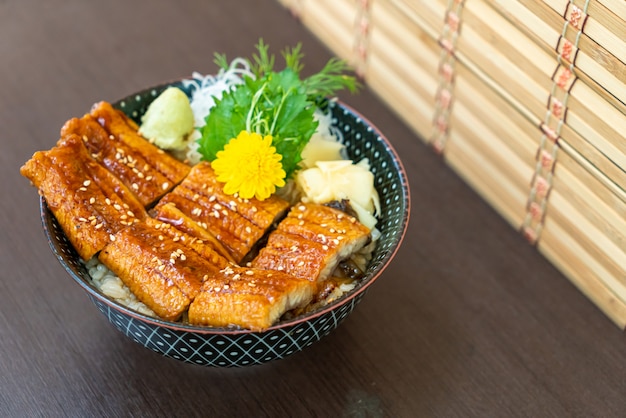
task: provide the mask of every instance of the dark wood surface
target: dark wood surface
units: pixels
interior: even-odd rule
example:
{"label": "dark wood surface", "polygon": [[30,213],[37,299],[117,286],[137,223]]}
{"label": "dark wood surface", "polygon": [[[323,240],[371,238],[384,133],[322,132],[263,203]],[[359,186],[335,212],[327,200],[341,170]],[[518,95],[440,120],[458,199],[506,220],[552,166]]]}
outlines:
{"label": "dark wood surface", "polygon": [[351,316],[335,332],[309,348],[286,359],[244,369],[215,369],[189,365],[165,358],[132,342],[112,327],[62,269],[49,250],[39,221],[37,192],[19,174],[19,167],[37,150],[49,148],[56,142],[61,125],[70,117],[83,115],[96,100],[113,100],[153,84],[190,75],[192,71],[214,73],[213,52],[224,52],[231,58],[250,55],[259,36],[278,49],[302,41],[307,72],[317,70],[331,56],[328,50],[275,1],[143,0],[139,1],[31,0],[0,0],[0,211],[1,215],[0,266],[0,416],[334,416],[359,417],[626,416],[626,343],[623,333],[459,178],[367,89],[355,96],[340,96],[374,122],[388,137],[402,157],[409,176],[413,201],[410,228],[397,257]]}

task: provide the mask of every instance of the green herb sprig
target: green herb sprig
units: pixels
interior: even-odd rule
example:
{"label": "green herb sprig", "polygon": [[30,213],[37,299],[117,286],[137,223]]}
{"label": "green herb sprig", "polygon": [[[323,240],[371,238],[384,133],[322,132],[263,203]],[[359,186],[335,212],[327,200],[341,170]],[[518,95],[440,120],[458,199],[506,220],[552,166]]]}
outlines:
{"label": "green herb sprig", "polygon": [[[330,59],[319,72],[303,79],[299,77],[304,67],[302,60],[301,43],[292,48],[286,48],[282,53],[285,63],[285,68],[278,72],[274,70],[275,58],[269,51],[269,46],[261,39],[256,46],[257,51],[248,62],[254,77],[244,76],[244,82],[222,96],[211,110],[201,131],[202,136],[199,140],[199,151],[207,161],[213,161],[220,150],[243,130],[273,137],[272,144],[282,156],[282,164],[288,178],[296,171],[301,160],[301,152],[315,131],[318,124],[314,117],[315,110],[329,97],[334,95],[343,88],[355,93],[360,86],[354,76],[345,74],[350,69],[344,61],[334,58]],[[229,67],[229,63],[224,54],[215,54],[215,63],[226,71]]]}

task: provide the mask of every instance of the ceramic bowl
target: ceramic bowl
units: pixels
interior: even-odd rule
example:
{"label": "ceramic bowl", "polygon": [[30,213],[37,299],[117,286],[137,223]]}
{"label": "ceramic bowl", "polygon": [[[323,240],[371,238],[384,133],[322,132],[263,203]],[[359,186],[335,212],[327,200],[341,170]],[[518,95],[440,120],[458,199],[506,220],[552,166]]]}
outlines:
{"label": "ceramic bowl", "polygon": [[[286,357],[302,350],[318,341],[335,329],[355,308],[373,284],[378,281],[398,250],[408,225],[410,202],[409,188],[405,171],[397,154],[390,143],[380,131],[355,110],[340,102],[330,102],[334,126],[341,130],[349,156],[356,161],[368,157],[375,177],[375,185],[380,197],[382,212],[377,226],[381,234],[365,276],[354,289],[330,304],[304,315],[280,322],[263,332],[194,326],[177,322],[170,322],[141,314],[118,303],[100,292],[93,284],[85,267],[42,198],[40,204],[43,227],[50,246],[57,259],[77,284],[81,286],[93,303],[112,325],[129,338],[147,348],[170,358],[199,365],[221,367],[237,367],[255,365]],[[153,99],[169,86],[176,86],[190,94],[190,87],[180,80],[146,89],[116,102],[114,106],[138,121]]]}

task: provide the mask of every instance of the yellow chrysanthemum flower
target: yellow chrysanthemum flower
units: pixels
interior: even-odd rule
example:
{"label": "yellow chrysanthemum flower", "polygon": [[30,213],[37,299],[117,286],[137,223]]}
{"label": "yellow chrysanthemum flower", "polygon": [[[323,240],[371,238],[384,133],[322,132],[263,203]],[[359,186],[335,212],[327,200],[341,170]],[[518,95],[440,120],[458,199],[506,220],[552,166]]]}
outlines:
{"label": "yellow chrysanthemum flower", "polygon": [[275,147],[271,146],[272,139],[270,135],[263,137],[259,134],[242,130],[237,137],[230,140],[225,146],[223,150],[216,153],[216,159],[212,162],[212,166],[217,176],[218,181],[225,183],[224,192],[231,195],[237,193],[242,198],[250,198],[255,197],[260,200],[266,199],[276,191],[276,187],[284,187],[286,174],[281,163],[282,155],[276,152]]}

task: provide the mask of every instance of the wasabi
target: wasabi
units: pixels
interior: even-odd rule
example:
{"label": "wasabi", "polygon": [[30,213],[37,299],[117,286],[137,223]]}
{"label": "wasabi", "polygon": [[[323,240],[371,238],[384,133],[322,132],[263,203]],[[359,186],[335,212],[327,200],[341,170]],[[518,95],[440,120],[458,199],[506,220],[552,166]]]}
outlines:
{"label": "wasabi", "polygon": [[188,96],[181,89],[174,87],[169,87],[158,96],[150,105],[143,117],[139,132],[141,134],[160,148],[168,150],[179,150],[184,149],[187,145],[187,138],[194,128],[194,117]]}

